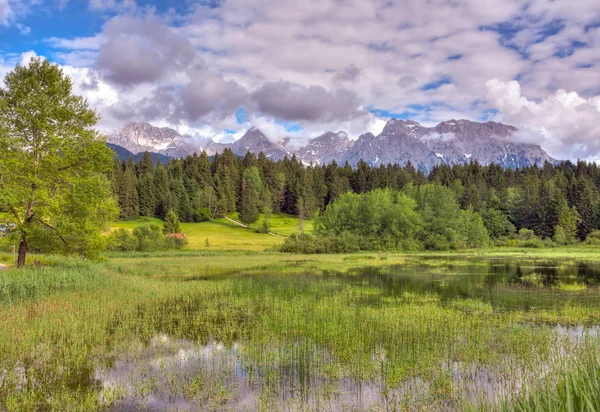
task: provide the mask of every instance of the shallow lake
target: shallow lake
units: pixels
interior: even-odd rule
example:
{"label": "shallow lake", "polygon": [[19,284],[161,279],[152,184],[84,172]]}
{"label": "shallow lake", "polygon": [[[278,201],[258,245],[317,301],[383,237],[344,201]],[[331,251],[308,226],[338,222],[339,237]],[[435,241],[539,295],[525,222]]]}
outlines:
{"label": "shallow lake", "polygon": [[[165,327],[145,342],[135,342],[135,350],[115,354],[115,360],[97,369],[93,376],[101,388],[101,398],[115,410],[398,410],[413,409],[459,410],[468,402],[493,404],[522,391],[525,386],[553,376],[577,356],[600,348],[600,331],[592,315],[584,324],[564,325],[551,320],[569,310],[596,312],[599,306],[600,264],[566,261],[445,258],[410,258],[402,265],[357,268],[344,273],[259,274],[245,273],[219,280],[204,281],[226,284],[227,295],[214,302],[219,308],[216,314],[194,302],[173,302],[172,310],[186,314],[177,318],[178,328]],[[220,336],[201,334],[209,316],[219,328],[231,330],[235,340],[224,343]],[[545,310],[550,315],[538,318],[526,314]],[[163,308],[168,326],[170,307]]]}

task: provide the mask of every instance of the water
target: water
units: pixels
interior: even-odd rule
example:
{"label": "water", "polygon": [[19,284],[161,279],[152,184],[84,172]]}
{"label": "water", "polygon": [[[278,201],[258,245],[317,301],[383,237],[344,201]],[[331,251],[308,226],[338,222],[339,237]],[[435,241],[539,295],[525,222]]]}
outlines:
{"label": "water", "polygon": [[[498,403],[502,397],[520,393],[528,382],[541,381],[554,374],[586,350],[589,343],[597,350],[600,333],[599,325],[548,325],[524,324],[512,320],[513,313],[561,310],[575,302],[585,308],[599,307],[600,265],[567,261],[480,259],[438,259],[416,258],[403,265],[357,268],[346,273],[248,274],[232,279],[231,301],[219,301],[217,305],[246,307],[242,323],[227,323],[227,315],[219,312],[222,326],[238,328],[236,340],[226,345],[215,339],[184,339],[178,336],[204,336],[191,330],[194,318],[206,316],[196,305],[187,305],[189,323],[180,324],[180,332],[160,331],[151,340],[96,371],[93,378],[102,387],[100,398],[118,411],[152,410],[325,410],[329,411],[364,410],[402,410],[420,404],[434,410],[457,410],[464,401]],[[390,316],[389,311],[397,308],[389,302],[398,302],[401,307],[416,311],[422,303],[457,309],[464,314],[454,323],[445,325],[445,312],[422,325],[409,323],[406,312]],[[479,315],[495,320],[495,315],[508,317],[497,324],[488,326],[477,323]],[[380,317],[390,317],[381,321],[384,329],[369,325]],[[344,353],[343,344],[352,345],[354,353]],[[171,324],[167,317],[160,327]],[[395,381],[398,372],[406,377]],[[413,316],[428,316],[426,311]],[[252,311],[239,302],[251,305]]]}
{"label": "water", "polygon": [[523,310],[553,308],[567,300],[576,298],[578,303],[585,306],[599,306],[600,264],[546,260],[467,259],[459,257],[445,259],[420,257],[405,264],[381,268],[371,267],[356,269],[347,274],[333,273],[329,276],[354,284],[374,287],[380,290],[380,294],[372,297],[374,302],[383,297],[401,297],[410,294],[419,295],[434,294],[444,303],[459,299],[476,299],[490,303],[499,309]]}

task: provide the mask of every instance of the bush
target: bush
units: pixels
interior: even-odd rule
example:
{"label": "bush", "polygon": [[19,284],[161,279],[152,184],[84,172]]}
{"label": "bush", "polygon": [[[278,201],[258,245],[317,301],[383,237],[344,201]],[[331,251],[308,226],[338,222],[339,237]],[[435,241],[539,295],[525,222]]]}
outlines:
{"label": "bush", "polygon": [[590,245],[600,246],[600,230],[594,230],[587,236],[584,242],[585,244]]}
{"label": "bush", "polygon": [[312,235],[304,233],[295,233],[290,236],[286,238],[283,244],[280,248],[280,251],[284,252],[293,253],[302,253],[307,254],[322,253],[324,252],[320,251],[319,245],[316,237]]}
{"label": "bush", "polygon": [[107,250],[112,251],[132,251],[137,250],[138,244],[138,240],[130,231],[123,228],[120,228],[110,233],[107,242]]}
{"label": "bush", "polygon": [[153,223],[147,223],[149,224],[144,224],[137,227],[133,230],[133,235],[137,240],[137,251],[155,251],[163,249],[167,246],[160,225]]}
{"label": "bush", "polygon": [[182,249],[185,245],[189,244],[188,243],[187,239],[173,236],[166,236],[165,239],[165,247],[168,249]]}
{"label": "bush", "polygon": [[198,209],[194,212],[193,217],[194,222],[201,222],[210,221],[211,217],[210,212],[208,208],[203,207]]}
{"label": "bush", "polygon": [[530,229],[522,228],[518,233],[517,240],[517,244],[519,247],[532,248],[543,248],[544,244],[540,238],[536,236],[534,232]]}

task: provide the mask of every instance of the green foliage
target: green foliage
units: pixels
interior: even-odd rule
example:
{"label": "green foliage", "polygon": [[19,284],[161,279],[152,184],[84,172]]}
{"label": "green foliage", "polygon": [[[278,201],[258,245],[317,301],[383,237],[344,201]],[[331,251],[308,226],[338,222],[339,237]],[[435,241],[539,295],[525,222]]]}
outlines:
{"label": "green foliage", "polygon": [[483,222],[488,232],[489,236],[493,239],[497,239],[504,236],[510,236],[514,234],[516,230],[515,227],[506,215],[499,210],[495,209],[488,209],[482,214]]}
{"label": "green foliage", "polygon": [[316,234],[326,237],[336,237],[349,235],[362,238],[364,242],[370,244],[370,248],[384,248],[395,249],[408,248],[414,244],[416,235],[422,225],[420,216],[415,210],[417,203],[403,193],[387,190],[378,189],[360,195],[352,193],[343,194],[334,202],[329,205],[321,217],[317,218],[315,225]]}
{"label": "green foliage", "polygon": [[165,248],[168,249],[181,249],[185,247],[188,243],[187,239],[176,236],[166,236],[165,239]]}
{"label": "green foliage", "polygon": [[239,212],[239,218],[242,223],[248,226],[258,221],[260,215],[259,206],[260,193],[262,186],[262,184],[259,172],[257,168],[252,166],[245,170],[243,178],[242,189],[242,197]]}
{"label": "green foliage", "polygon": [[489,236],[481,216],[477,213],[470,210],[461,210],[459,219],[460,223],[461,233],[463,236],[465,242],[465,246],[469,248],[483,248],[487,246],[489,242]]}
{"label": "green foliage", "polygon": [[517,242],[518,240],[518,246],[522,247],[533,248],[540,248],[544,247],[544,244],[540,238],[536,236],[533,230],[522,228],[518,233]]}
{"label": "green foliage", "polygon": [[109,235],[107,243],[107,249],[111,251],[121,251],[123,252],[134,251],[138,249],[138,239],[128,229],[120,228],[115,230]]}
{"label": "green foliage", "polygon": [[28,243],[43,243],[46,248],[66,253],[75,253],[89,257],[97,256],[104,246],[100,233],[108,221],[114,217],[117,211],[111,193],[111,186],[105,176],[112,168],[112,152],[105,146],[103,138],[93,129],[98,119],[97,114],[89,108],[85,99],[72,95],[72,82],[57,65],[53,65],[45,60],[32,58],[26,67],[19,65],[4,78],[4,87],[0,91],[0,174],[0,204],[5,205],[9,213],[3,216],[3,222],[15,224],[20,243],[19,266],[24,266]]}
{"label": "green foliage", "polygon": [[594,230],[587,236],[584,242],[589,245],[600,246],[600,230]]}
{"label": "green foliage", "polygon": [[133,230],[133,235],[137,241],[136,251],[156,251],[164,249],[166,246],[165,238],[163,234],[160,226],[154,223],[147,223],[149,224],[144,224],[137,227]]}
{"label": "green foliage", "polygon": [[171,234],[180,233],[181,231],[180,225],[180,221],[178,216],[173,210],[169,210],[165,218],[163,225],[163,234]]}
{"label": "green foliage", "polygon": [[193,218],[194,222],[201,222],[210,221],[211,219],[210,212],[208,208],[204,207],[199,207],[194,213],[194,214]]}

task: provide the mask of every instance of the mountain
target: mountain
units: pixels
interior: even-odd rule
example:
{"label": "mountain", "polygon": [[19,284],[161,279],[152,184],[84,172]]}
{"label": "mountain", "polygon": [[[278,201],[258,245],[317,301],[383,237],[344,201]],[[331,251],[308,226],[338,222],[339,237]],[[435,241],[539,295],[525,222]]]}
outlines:
{"label": "mountain", "polygon": [[416,167],[426,173],[430,171],[433,166],[441,164],[460,164],[475,160],[484,165],[495,163],[507,168],[515,168],[555,161],[539,145],[516,142],[513,137],[518,130],[512,126],[494,122],[479,123],[466,120],[452,120],[443,122],[432,128],[425,127],[414,121],[391,119],[377,137],[369,133],[362,135],[347,153],[346,160],[354,167],[361,159],[373,166],[390,163],[406,164],[409,160]]}
{"label": "mountain", "polygon": [[327,132],[322,135],[310,140],[307,145],[295,151],[297,157],[306,163],[321,164],[327,164],[333,161],[340,163],[344,163],[346,159],[346,155],[349,149],[353,146],[354,142],[350,140],[345,132]]}
{"label": "mountain", "polygon": [[238,156],[244,156],[249,150],[257,154],[262,152],[271,160],[280,160],[293,154],[306,164],[325,164],[335,160],[339,165],[348,162],[355,167],[361,159],[372,166],[391,163],[405,165],[408,161],[427,174],[434,165],[446,164],[453,165],[476,160],[483,165],[495,163],[507,168],[525,167],[535,164],[542,165],[545,161],[556,162],[539,145],[519,142],[514,137],[517,132],[515,127],[494,122],[479,123],[467,120],[450,120],[433,127],[425,127],[414,121],[390,119],[380,134],[365,133],[355,141],[350,140],[345,132],[327,132],[311,140],[304,146],[294,150],[289,148],[290,138],[285,138],[276,143],[269,139],[258,128],[253,127],[234,143],[224,144],[215,142],[211,139],[197,139],[187,135],[181,135],[172,129],[155,127],[147,123],[129,123],[118,132],[108,137],[109,142],[133,153],[148,151],[170,157],[182,157],[205,150],[210,156],[229,148]]}
{"label": "mountain", "polygon": [[[135,154],[131,152],[125,148],[115,144],[110,143],[106,143],[107,146],[114,151],[119,160],[124,160],[126,161],[132,156],[136,162],[140,160],[144,152],[135,153]],[[150,154],[154,162],[159,160],[163,163],[167,163],[171,157],[158,153],[150,152]]]}
{"label": "mountain", "polygon": [[346,155],[346,159],[351,165],[355,166],[361,159],[373,166],[377,166],[381,164],[396,163],[403,165],[410,161],[416,166],[434,164],[436,155],[429,150],[420,138],[427,133],[427,129],[415,122],[395,119],[391,119],[385,126],[382,132],[378,136],[368,133],[361,135]]}
{"label": "mountain", "polygon": [[167,152],[173,149],[182,143],[184,139],[178,132],[173,129],[165,127],[160,128],[147,123],[137,123],[133,122],[126,124],[118,133],[108,136],[108,142],[123,147],[131,152],[136,153],[147,151],[154,152]]}
{"label": "mountain", "polygon": [[271,142],[257,127],[252,127],[239,139],[230,145],[230,147],[234,154],[241,156],[245,156],[248,151],[251,151],[257,154],[263,151],[264,155],[272,160],[281,160],[286,156],[290,156],[290,154],[283,145]]}

